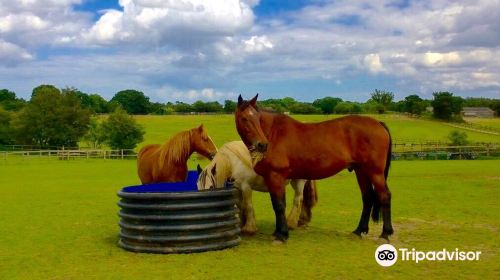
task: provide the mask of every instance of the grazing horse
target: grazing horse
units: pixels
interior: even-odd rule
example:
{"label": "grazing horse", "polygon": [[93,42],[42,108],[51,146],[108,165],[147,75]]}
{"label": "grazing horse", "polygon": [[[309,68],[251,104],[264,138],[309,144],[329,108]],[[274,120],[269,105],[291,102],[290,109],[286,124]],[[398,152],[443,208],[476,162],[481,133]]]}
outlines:
{"label": "grazing horse", "polygon": [[137,163],[138,170],[138,174],[142,183],[145,184],[163,182],[178,182],[186,179],[188,169],[187,165],[187,161],[193,152],[196,152],[207,158],[211,159],[215,156],[217,149],[212,140],[208,135],[203,125],[198,126],[200,127],[178,133],[166,141],[163,145],[157,144],[146,145],[139,151]]}
{"label": "grazing horse", "polygon": [[368,226],[370,214],[376,223],[379,219],[381,209],[383,220],[383,230],[380,237],[387,239],[393,232],[391,221],[391,195],[386,182],[390,165],[392,140],[388,129],[385,124],[369,117],[361,116],[348,116],[317,123],[301,123],[286,115],[260,110],[256,105],[258,95],[248,101],[243,100],[240,94],[235,114],[236,128],[241,138],[251,153],[256,157],[260,159],[253,168],[257,174],[263,176],[270,193],[272,203],[276,218],[276,228],[274,235],[277,241],[283,242],[288,239],[288,230],[284,215],[285,205],[285,183],[287,179],[308,179],[315,180],[330,177],[347,168],[350,172],[354,169],[362,195],[363,207],[358,227],[352,232],[359,236],[363,233],[368,233]]}
{"label": "grazing horse", "polygon": [[[223,188],[226,182],[230,179],[234,180],[235,187],[239,189],[241,193],[240,200],[240,218],[242,226],[241,231],[246,234],[254,234],[257,230],[252,201],[252,190],[263,192],[269,192],[263,178],[254,172],[250,153],[245,145],[242,141],[234,141],[225,144],[220,148],[211,163],[206,166],[204,170],[198,165],[199,174],[197,185],[199,190],[219,188]],[[307,224],[311,218],[311,208],[317,203],[316,183],[312,180],[291,180],[291,184],[295,192],[293,207],[287,219],[287,226],[292,229]]]}

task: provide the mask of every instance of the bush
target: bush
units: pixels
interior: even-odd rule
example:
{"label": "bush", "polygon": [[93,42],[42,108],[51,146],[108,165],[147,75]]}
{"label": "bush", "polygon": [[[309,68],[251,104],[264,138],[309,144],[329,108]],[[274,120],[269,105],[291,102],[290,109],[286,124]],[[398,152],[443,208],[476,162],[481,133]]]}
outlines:
{"label": "bush", "polygon": [[138,143],[142,142],[144,134],[144,129],[130,116],[122,109],[119,107],[111,114],[109,116],[107,120],[103,121],[102,126],[103,132],[105,136],[106,142],[112,149],[134,149]]}
{"label": "bush", "polygon": [[465,145],[468,143],[467,139],[467,135],[465,132],[457,131],[459,130],[454,130],[448,135],[448,139],[450,140],[452,146],[460,146]]}

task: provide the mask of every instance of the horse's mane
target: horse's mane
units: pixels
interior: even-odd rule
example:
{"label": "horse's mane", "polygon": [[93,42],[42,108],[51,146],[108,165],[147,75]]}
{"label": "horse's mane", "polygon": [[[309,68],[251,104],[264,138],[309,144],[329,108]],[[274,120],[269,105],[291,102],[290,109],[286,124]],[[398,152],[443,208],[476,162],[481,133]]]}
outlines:
{"label": "horse's mane", "polygon": [[219,150],[218,153],[225,154],[229,156],[235,156],[241,161],[248,167],[252,169],[253,169],[251,156],[248,150],[248,149],[242,141],[233,141],[223,145]]}
{"label": "horse's mane", "polygon": [[201,173],[199,177],[201,181],[201,185],[205,186],[205,181],[208,176],[214,177],[211,173],[212,168],[216,165],[216,170],[215,181],[216,187],[223,182],[224,182],[230,177],[233,172],[231,162],[231,158],[236,157],[249,169],[253,169],[252,164],[252,160],[249,152],[247,148],[242,141],[233,141],[225,144],[220,148],[214,158],[205,168]]}
{"label": "horse's mane", "polygon": [[190,149],[190,139],[192,134],[192,130],[183,131],[178,133],[171,138],[166,141],[160,148],[160,156],[158,157],[158,161],[159,169],[162,170],[164,166],[165,162],[174,163],[178,163],[189,155]]}

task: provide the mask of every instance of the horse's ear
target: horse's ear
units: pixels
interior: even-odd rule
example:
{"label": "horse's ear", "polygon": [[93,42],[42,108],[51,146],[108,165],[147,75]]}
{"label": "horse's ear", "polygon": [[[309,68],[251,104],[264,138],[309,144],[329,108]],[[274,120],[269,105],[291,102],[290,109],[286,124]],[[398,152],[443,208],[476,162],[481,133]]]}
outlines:
{"label": "horse's ear", "polygon": [[203,131],[204,126],[202,123],[198,128],[198,129],[200,132]]}
{"label": "horse's ear", "polygon": [[215,177],[216,173],[216,164],[214,164],[213,168],[211,170],[212,175],[214,175]]}
{"label": "horse's ear", "polygon": [[203,171],[200,165],[198,163],[197,168],[197,172],[199,176],[202,172]]}
{"label": "horse's ear", "polygon": [[243,104],[243,99],[241,95],[241,93],[238,98],[238,106],[241,106],[242,102]]}
{"label": "horse's ear", "polygon": [[256,108],[256,103],[258,96],[258,94],[256,94],[256,96],[249,101],[250,105],[255,108]]}

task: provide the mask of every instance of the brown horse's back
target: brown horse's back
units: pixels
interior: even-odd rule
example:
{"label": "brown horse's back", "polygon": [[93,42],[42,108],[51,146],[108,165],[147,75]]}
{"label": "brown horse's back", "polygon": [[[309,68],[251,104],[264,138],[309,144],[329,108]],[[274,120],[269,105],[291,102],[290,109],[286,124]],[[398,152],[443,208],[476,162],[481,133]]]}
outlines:
{"label": "brown horse's back", "polygon": [[[273,135],[270,140],[273,146],[268,152],[273,159],[274,167],[290,170],[289,178],[297,178],[320,179],[332,176],[346,168],[353,168],[357,166],[367,166],[371,169],[375,168],[383,172],[385,168],[385,160],[390,141],[390,137],[384,126],[378,121],[369,117],[353,115],[316,123],[302,123],[285,116],[275,120],[275,125],[282,128],[279,133]],[[276,159],[281,156],[281,160]],[[285,152],[286,156],[282,157]]]}

